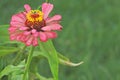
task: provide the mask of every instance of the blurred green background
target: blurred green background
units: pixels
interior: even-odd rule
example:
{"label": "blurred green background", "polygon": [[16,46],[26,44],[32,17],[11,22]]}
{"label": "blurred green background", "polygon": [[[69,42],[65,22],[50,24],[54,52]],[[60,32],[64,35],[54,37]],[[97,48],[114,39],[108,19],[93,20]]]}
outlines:
{"label": "blurred green background", "polygon": [[[81,65],[77,67],[71,67],[60,65],[59,70],[59,79],[62,80],[120,80],[120,41],[120,12],[120,0],[56,0],[52,1],[52,0],[51,1],[55,6],[54,11],[53,9],[52,15],[58,13],[62,15],[63,17],[61,24],[63,25],[63,29],[62,32],[58,32],[59,37],[53,41],[56,47],[56,49],[64,55],[71,59],[71,61],[75,62],[84,61],[84,64]],[[23,5],[27,3],[31,5],[34,9],[41,4],[44,0],[0,0],[0,25],[9,23],[11,16],[20,10],[23,10]],[[47,61],[43,61],[45,62],[41,62],[40,67],[39,65],[40,73],[47,76],[48,78],[51,74]]]}

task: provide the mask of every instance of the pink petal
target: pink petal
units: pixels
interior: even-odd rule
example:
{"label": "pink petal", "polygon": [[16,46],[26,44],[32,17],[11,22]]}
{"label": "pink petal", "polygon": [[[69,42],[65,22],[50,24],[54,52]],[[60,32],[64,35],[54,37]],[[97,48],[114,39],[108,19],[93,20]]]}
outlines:
{"label": "pink petal", "polygon": [[23,35],[20,40],[23,42],[25,42],[26,37],[27,36]]}
{"label": "pink petal", "polygon": [[29,28],[27,27],[20,27],[19,30],[27,30]]}
{"label": "pink petal", "polygon": [[11,34],[10,36],[10,40],[15,40],[16,38],[16,34]]}
{"label": "pink petal", "polygon": [[32,29],[32,31],[31,31],[33,34],[37,32],[36,29]]}
{"label": "pink petal", "polygon": [[10,23],[11,28],[12,27],[20,27],[25,26],[25,21],[26,21],[25,17],[23,13],[20,13],[13,15]]}
{"label": "pink petal", "polygon": [[28,41],[30,37],[31,36],[26,36],[25,34],[26,38],[25,36],[24,42]]}
{"label": "pink petal", "polygon": [[39,45],[38,44],[38,42],[37,38],[34,38],[32,45],[35,46]]}
{"label": "pink petal", "polygon": [[62,16],[61,18],[61,15],[56,15],[46,20],[46,24],[47,23],[54,21],[58,21],[61,20]]}
{"label": "pink petal", "polygon": [[11,27],[7,30],[9,30],[9,32],[15,32],[17,29],[17,27]]}
{"label": "pink petal", "polygon": [[31,31],[26,31],[25,30],[24,35],[30,35],[31,33]]}
{"label": "pink petal", "polygon": [[41,30],[47,31],[51,31],[51,27],[50,26],[46,26],[40,29],[43,29]]}
{"label": "pink petal", "polygon": [[20,40],[22,36],[22,34],[19,34],[16,36],[16,40],[20,41]]}
{"label": "pink petal", "polygon": [[31,37],[26,41],[26,45],[29,46],[31,45],[33,41],[33,37]]}
{"label": "pink petal", "polygon": [[40,38],[41,41],[46,42],[47,41],[47,37],[45,33],[44,32],[40,32],[39,34]]}
{"label": "pink petal", "polygon": [[24,23],[26,21],[26,17],[23,13],[19,13],[14,15],[13,14],[11,21],[12,22],[19,22]]}
{"label": "pink petal", "polygon": [[16,38],[16,36],[10,36],[10,40],[15,40]]}
{"label": "pink petal", "polygon": [[39,33],[37,32],[33,34],[34,37],[38,37],[39,35]]}
{"label": "pink petal", "polygon": [[29,12],[31,9],[31,7],[27,4],[25,4],[24,7],[27,12]]}
{"label": "pink petal", "polygon": [[61,30],[62,28],[63,27],[59,24],[51,24],[47,26],[42,28],[42,30],[48,31],[53,30]]}
{"label": "pink petal", "polygon": [[12,27],[20,27],[25,26],[25,24],[21,22],[19,22],[11,21],[10,24]]}
{"label": "pink petal", "polygon": [[50,24],[52,25],[48,25],[50,26],[52,30],[61,30],[62,28],[63,27],[59,24]]}
{"label": "pink petal", "polygon": [[57,37],[57,33],[55,32],[45,32],[45,34],[46,34],[48,38],[56,38]]}
{"label": "pink petal", "polygon": [[15,15],[18,16],[23,19],[26,20],[26,16],[24,12],[21,12]]}
{"label": "pink petal", "polygon": [[52,11],[53,7],[53,4],[47,3],[43,3],[42,6],[42,11],[44,14],[44,19],[46,19],[51,11]]}

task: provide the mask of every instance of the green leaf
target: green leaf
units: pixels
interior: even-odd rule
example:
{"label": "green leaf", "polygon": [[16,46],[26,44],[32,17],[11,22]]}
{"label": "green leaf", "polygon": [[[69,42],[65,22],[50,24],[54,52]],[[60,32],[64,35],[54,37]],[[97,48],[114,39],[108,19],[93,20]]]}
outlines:
{"label": "green leaf", "polygon": [[58,57],[63,60],[68,61],[69,61],[69,58],[66,57],[61,54],[62,53],[56,52],[58,53]]}
{"label": "green leaf", "polygon": [[23,60],[18,66],[14,66],[19,69],[11,73],[10,78],[10,80],[22,80],[23,75],[24,73],[24,69],[23,69],[25,66],[25,60]]}
{"label": "green leaf", "polygon": [[53,74],[54,80],[58,80],[58,62],[59,64],[58,60],[58,56],[56,51],[53,45],[51,40],[50,40],[46,42],[40,42],[40,48],[43,53],[42,55],[46,57],[48,60],[51,70],[52,74]]}
{"label": "green leaf", "polygon": [[4,68],[0,73],[0,78],[1,78],[6,75],[12,74],[13,73],[19,75],[17,74],[22,74],[23,73],[23,69],[25,65],[25,61],[23,61],[17,66],[9,65]]}
{"label": "green leaf", "polygon": [[0,58],[1,56],[5,56],[5,55],[13,53],[18,51],[19,49],[20,48],[14,47],[10,47],[4,46],[6,47],[0,46]]}
{"label": "green leaf", "polygon": [[59,63],[65,65],[73,67],[75,67],[80,65],[84,62],[82,61],[78,63],[74,63],[69,60],[69,59],[58,52],[57,51],[59,59]]}
{"label": "green leaf", "polygon": [[78,66],[84,63],[83,61],[82,61],[78,63],[72,63],[74,62],[64,60],[59,58],[59,61],[61,64],[69,66],[74,67]]}
{"label": "green leaf", "polygon": [[13,72],[14,71],[18,70],[18,68],[17,68],[12,65],[9,65],[6,67],[5,68],[0,74],[0,78],[1,78],[5,75],[7,75]]}
{"label": "green leaf", "polygon": [[13,73],[10,78],[10,80],[22,80],[23,74],[15,75],[17,74]]}
{"label": "green leaf", "polygon": [[[64,56],[58,52],[57,53],[59,59],[59,63],[63,65],[74,67],[81,65],[81,64],[85,62],[82,61],[78,63],[74,63],[69,60],[70,59]],[[34,56],[36,58],[44,58],[45,54],[45,53],[38,51],[34,51],[33,57]],[[43,55],[44,55],[44,56],[43,57]]]}

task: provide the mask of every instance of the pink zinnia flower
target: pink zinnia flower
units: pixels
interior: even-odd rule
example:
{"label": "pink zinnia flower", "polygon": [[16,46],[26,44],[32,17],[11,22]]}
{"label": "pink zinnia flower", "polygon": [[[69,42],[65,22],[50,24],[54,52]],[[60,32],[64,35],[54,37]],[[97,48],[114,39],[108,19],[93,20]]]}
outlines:
{"label": "pink zinnia flower", "polygon": [[38,45],[38,41],[40,38],[40,41],[45,42],[49,39],[55,38],[57,37],[57,33],[53,31],[56,30],[61,30],[62,28],[63,27],[59,24],[61,19],[61,15],[55,15],[52,17],[48,17],[49,13],[51,12],[53,8],[53,4],[47,3],[43,3],[42,6],[42,11],[38,10],[32,10],[30,6],[27,4],[24,5],[25,11],[21,12],[17,14],[13,15],[10,23],[9,34],[10,32],[10,38],[11,40],[15,40],[23,42],[28,46],[33,45],[33,46],[37,46]]}

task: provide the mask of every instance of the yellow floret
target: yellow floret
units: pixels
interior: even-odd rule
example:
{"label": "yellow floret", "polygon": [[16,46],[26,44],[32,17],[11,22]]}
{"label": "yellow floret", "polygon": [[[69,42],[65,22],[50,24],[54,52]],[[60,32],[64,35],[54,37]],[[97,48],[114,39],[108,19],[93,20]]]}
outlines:
{"label": "yellow floret", "polygon": [[42,21],[43,19],[43,12],[39,10],[32,10],[28,12],[26,16],[27,20],[33,22],[38,21]]}

